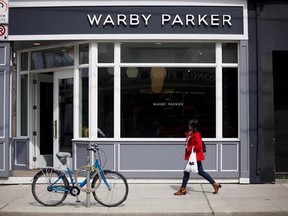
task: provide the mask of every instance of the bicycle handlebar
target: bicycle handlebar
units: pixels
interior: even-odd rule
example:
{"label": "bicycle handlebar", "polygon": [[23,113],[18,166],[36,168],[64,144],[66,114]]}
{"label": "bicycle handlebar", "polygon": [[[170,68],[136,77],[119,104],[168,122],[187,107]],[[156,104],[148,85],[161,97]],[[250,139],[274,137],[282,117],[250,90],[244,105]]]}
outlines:
{"label": "bicycle handlebar", "polygon": [[[98,158],[99,161],[102,167],[103,168],[104,168],[107,161],[107,157],[105,151],[103,151],[99,146],[98,148],[98,144],[93,142],[92,141],[89,147],[91,148],[87,148],[87,151],[93,151],[96,158],[94,159]],[[101,162],[100,152],[102,152],[105,158],[104,161],[104,163]]]}
{"label": "bicycle handlebar", "polygon": [[91,148],[87,148],[87,150],[96,152],[97,151],[99,150],[98,144],[94,143],[91,143]]}

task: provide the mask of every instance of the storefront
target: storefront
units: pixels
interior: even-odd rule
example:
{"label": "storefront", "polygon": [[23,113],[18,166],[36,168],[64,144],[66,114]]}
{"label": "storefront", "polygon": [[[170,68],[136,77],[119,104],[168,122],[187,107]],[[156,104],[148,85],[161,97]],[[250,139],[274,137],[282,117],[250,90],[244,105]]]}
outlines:
{"label": "storefront", "polygon": [[13,144],[13,169],[31,169],[46,166],[57,166],[58,162],[54,155],[59,151],[67,151],[72,153],[72,166],[75,170],[86,162],[86,149],[90,142],[96,142],[106,151],[107,159],[106,168],[118,170],[129,178],[177,178],[182,175],[183,166],[184,134],[189,119],[198,117],[207,150],[207,158],[204,164],[206,170],[216,178],[228,179],[245,183],[249,183],[248,100],[248,47],[247,2],[240,1],[221,1],[189,2],[185,1],[169,2],[161,1],[153,2],[119,2],[117,5],[99,1],[72,2],[68,1],[50,2],[35,2],[31,5],[16,1],[10,1],[9,9],[9,39],[17,56],[17,110],[16,133]]}

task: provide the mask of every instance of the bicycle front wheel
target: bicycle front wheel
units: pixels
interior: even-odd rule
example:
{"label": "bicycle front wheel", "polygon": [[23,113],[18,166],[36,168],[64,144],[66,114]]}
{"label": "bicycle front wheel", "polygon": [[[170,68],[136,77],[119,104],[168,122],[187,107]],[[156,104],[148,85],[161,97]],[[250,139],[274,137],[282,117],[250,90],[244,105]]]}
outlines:
{"label": "bicycle front wheel", "polygon": [[66,198],[68,193],[69,183],[65,175],[60,171],[55,170],[50,168],[48,169],[44,169],[38,172],[34,177],[32,184],[32,192],[33,196],[35,199],[37,201],[41,204],[47,206],[56,206],[62,203]]}
{"label": "bicycle front wheel", "polygon": [[[99,187],[93,193],[94,199],[99,203],[107,207],[113,207],[117,206],[121,204],[127,199],[128,193],[129,190],[127,181],[123,175],[115,171],[109,170],[104,170],[103,172],[105,177],[101,178],[102,177],[99,178],[100,173],[97,174],[93,179],[91,187],[94,188],[95,186]],[[106,179],[107,182],[109,186],[108,187],[105,183],[105,179]],[[100,183],[99,185],[99,181],[101,181]]]}

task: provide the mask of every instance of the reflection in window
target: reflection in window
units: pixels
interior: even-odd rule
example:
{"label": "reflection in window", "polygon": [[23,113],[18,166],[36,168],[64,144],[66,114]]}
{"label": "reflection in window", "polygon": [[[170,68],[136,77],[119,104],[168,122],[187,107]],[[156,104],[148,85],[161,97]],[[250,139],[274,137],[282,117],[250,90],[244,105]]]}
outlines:
{"label": "reflection in window", "polygon": [[59,79],[59,105],[58,103],[59,111],[59,120],[57,124],[59,124],[58,129],[59,127],[59,151],[68,152],[72,154],[72,150],[73,128],[73,116],[74,118],[73,111],[73,78],[65,78],[63,79]]}
{"label": "reflection in window", "polygon": [[222,62],[225,63],[237,63],[238,61],[238,57],[237,44],[235,43],[223,43],[222,46]]}
{"label": "reflection in window", "polygon": [[98,62],[101,63],[113,63],[114,61],[114,44],[112,43],[99,43],[98,46]]}
{"label": "reflection in window", "polygon": [[65,46],[63,47],[59,47],[51,49],[41,50],[37,51],[33,51],[31,57],[31,66],[32,70],[36,70],[43,69],[68,66],[73,66],[74,64],[74,46]]}
{"label": "reflection in window", "polygon": [[28,122],[28,85],[28,76],[26,73],[25,75],[21,75],[21,92],[20,90],[21,98],[21,107],[20,105],[21,111],[21,117],[20,122],[21,120],[20,126],[21,124],[20,132],[20,136],[27,136],[28,134],[28,126],[27,128]]}
{"label": "reflection in window", "polygon": [[89,45],[87,44],[80,44],[79,47],[79,63],[82,64],[88,64],[89,62]]}
{"label": "reflection in window", "polygon": [[184,137],[184,133],[187,129],[187,122],[192,118],[198,118],[201,124],[201,130],[204,137],[216,137],[216,126],[215,121],[216,117],[215,78],[215,68],[121,68],[121,138],[138,137]]}
{"label": "reflection in window", "polygon": [[223,68],[223,122],[223,137],[226,138],[238,138],[238,89],[237,68]]}
{"label": "reflection in window", "polygon": [[124,63],[215,63],[215,43],[123,43],[121,46],[121,62]]}
{"label": "reflection in window", "polygon": [[114,72],[113,68],[98,68],[98,137],[110,137],[110,138],[114,136]]}
{"label": "reflection in window", "polygon": [[25,71],[28,70],[28,52],[23,52],[25,53],[21,53],[21,71]]}
{"label": "reflection in window", "polygon": [[83,137],[89,137],[89,83],[88,68],[85,68],[80,70],[80,106],[79,108],[80,120],[81,128],[80,126],[81,131],[80,136]]}

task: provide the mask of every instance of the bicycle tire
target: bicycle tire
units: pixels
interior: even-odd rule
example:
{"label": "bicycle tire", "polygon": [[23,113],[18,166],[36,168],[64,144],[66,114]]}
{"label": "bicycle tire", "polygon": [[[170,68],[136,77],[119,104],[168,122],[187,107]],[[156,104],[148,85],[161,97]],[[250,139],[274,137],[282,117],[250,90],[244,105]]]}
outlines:
{"label": "bicycle tire", "polygon": [[[62,203],[66,198],[68,194],[68,190],[65,190],[69,188],[69,183],[65,175],[60,171],[50,168],[48,169],[44,169],[40,171],[34,176],[32,184],[32,192],[34,199],[44,206],[56,206]],[[57,183],[57,187],[59,190],[55,190],[52,188],[49,189],[49,185],[50,186],[52,181],[54,181],[59,178],[60,177],[59,181]],[[64,191],[59,191],[62,190]]]}
{"label": "bicycle tire", "polygon": [[94,199],[99,203],[104,206],[109,207],[115,207],[123,203],[127,198],[129,190],[128,184],[126,178],[121,174],[115,171],[109,170],[103,170],[104,175],[111,188],[111,190],[108,189],[104,182],[104,179],[99,178],[100,173],[94,176],[92,183],[92,187],[96,187],[94,186],[97,185],[97,181],[101,181],[101,183],[98,187],[96,191],[93,192]]}

